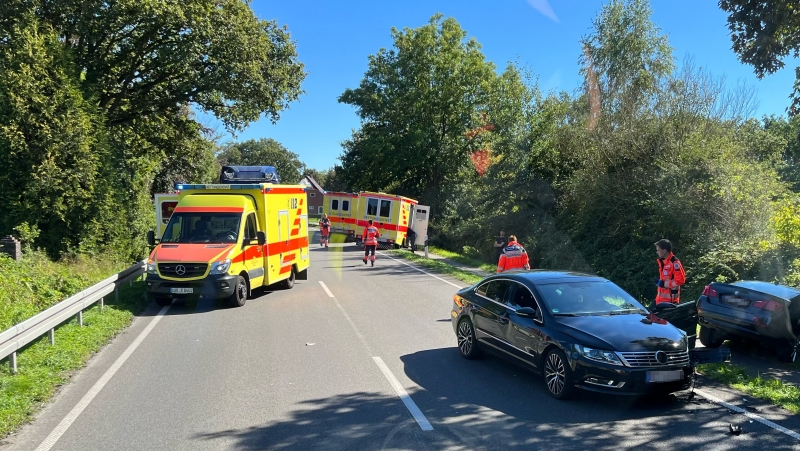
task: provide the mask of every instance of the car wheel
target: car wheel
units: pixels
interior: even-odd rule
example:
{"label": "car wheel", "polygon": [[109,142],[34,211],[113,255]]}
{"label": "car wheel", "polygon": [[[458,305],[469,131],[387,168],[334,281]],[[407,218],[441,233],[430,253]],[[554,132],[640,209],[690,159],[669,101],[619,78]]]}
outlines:
{"label": "car wheel", "polygon": [[797,360],[800,344],[800,337],[797,341],[793,342],[788,342],[786,343],[778,349],[778,357],[779,361],[787,363],[793,363]]}
{"label": "car wheel", "polygon": [[717,348],[721,346],[725,340],[725,336],[720,332],[705,326],[700,326],[699,338],[701,342],[705,347],[712,348]]}
{"label": "car wheel", "polygon": [[285,279],[283,282],[283,288],[288,289],[294,288],[293,287],[295,283],[296,277],[295,271],[293,266],[291,270],[289,278]]}
{"label": "car wheel", "polygon": [[235,289],[232,295],[228,299],[229,304],[233,307],[240,307],[245,305],[248,295],[248,290],[247,283],[243,276],[237,276],[237,280]]}
{"label": "car wheel", "polygon": [[473,325],[468,318],[463,318],[458,324],[457,330],[458,348],[463,358],[470,359],[475,359],[481,356],[482,352],[483,351],[478,348]]}
{"label": "car wheel", "polygon": [[544,369],[544,380],[549,393],[553,397],[560,400],[567,399],[573,395],[574,390],[572,370],[569,365],[563,352],[559,349],[553,349],[545,356]]}

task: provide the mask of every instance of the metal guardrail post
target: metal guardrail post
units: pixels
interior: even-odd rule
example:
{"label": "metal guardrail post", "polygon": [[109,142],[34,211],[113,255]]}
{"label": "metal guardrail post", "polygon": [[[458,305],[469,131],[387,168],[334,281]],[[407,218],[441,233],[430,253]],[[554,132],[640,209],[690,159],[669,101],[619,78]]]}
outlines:
{"label": "metal guardrail post", "polygon": [[54,329],[50,329],[49,334],[49,338],[51,346],[52,345],[56,344],[55,343]]}
{"label": "metal guardrail post", "polygon": [[18,371],[17,366],[17,354],[18,353],[14,352],[10,355],[10,363],[12,374],[17,374]]}
{"label": "metal guardrail post", "polygon": [[78,312],[78,318],[79,326],[82,327],[83,327],[83,312],[82,310]]}
{"label": "metal guardrail post", "polygon": [[103,311],[104,309],[104,298],[103,296],[100,300],[100,310]]}

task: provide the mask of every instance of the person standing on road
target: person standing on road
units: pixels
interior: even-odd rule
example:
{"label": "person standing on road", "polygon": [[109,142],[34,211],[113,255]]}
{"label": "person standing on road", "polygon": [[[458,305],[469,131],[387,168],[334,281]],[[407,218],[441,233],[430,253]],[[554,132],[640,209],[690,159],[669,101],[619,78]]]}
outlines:
{"label": "person standing on road", "polygon": [[371,262],[371,266],[374,266],[376,258],[376,251],[378,243],[377,239],[380,235],[377,227],[373,226],[373,221],[371,218],[368,222],[368,226],[365,227],[362,233],[362,238],[364,242],[365,255],[363,259],[364,264],[366,265],[368,258]]}
{"label": "person standing on road", "polygon": [[496,263],[499,263],[499,261],[504,249],[508,244],[508,240],[505,235],[505,231],[501,228],[499,237],[494,241],[494,246],[496,253]]}
{"label": "person standing on road", "polygon": [[328,247],[328,239],[330,232],[330,221],[326,214],[323,213],[321,218],[319,222],[320,234],[320,245],[323,246]]}
{"label": "person standing on road", "polygon": [[510,235],[508,245],[503,250],[500,256],[498,264],[497,273],[502,273],[502,272],[514,269],[530,269],[528,256],[526,250],[518,243],[515,235]]}
{"label": "person standing on road", "polygon": [[680,286],[685,283],[686,277],[684,269],[681,263],[672,252],[672,246],[670,241],[666,239],[662,239],[655,243],[658,258],[657,261],[659,269],[659,276],[655,281],[657,288],[656,305],[665,302],[676,304],[680,303]]}

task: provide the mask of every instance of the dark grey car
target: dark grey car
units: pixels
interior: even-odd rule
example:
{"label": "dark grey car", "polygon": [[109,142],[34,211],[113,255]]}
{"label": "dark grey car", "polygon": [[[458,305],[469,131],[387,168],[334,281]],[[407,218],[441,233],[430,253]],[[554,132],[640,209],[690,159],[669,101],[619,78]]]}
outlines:
{"label": "dark grey car", "polygon": [[800,348],[800,289],[759,281],[740,281],[729,284],[721,283],[712,283],[706,287],[697,302],[698,320],[700,327],[699,339],[704,346],[712,348],[719,347],[727,338],[740,337],[756,340],[765,344],[777,347],[779,360],[793,362],[797,359]]}

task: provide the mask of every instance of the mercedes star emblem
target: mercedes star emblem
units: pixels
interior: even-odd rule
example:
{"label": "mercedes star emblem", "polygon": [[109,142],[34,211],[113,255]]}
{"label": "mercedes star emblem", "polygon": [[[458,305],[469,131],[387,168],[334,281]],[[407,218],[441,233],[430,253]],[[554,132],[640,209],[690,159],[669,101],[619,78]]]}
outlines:
{"label": "mercedes star emblem", "polygon": [[186,269],[185,266],[181,265],[177,265],[175,271],[177,275],[183,275],[186,273]]}

